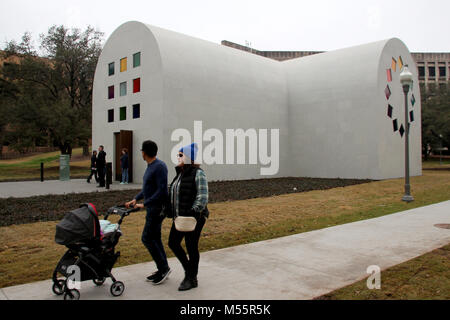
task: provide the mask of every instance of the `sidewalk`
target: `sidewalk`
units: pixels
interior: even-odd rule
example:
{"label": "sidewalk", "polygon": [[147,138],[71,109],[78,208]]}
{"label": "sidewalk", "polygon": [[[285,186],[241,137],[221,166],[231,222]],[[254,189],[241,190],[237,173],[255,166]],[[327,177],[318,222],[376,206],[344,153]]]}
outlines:
{"label": "sidewalk", "polygon": [[110,185],[110,189],[108,190],[104,188],[97,188],[97,183],[93,179],[90,184],[86,182],[86,179],[71,179],[70,181],[48,180],[43,182],[39,181],[2,182],[0,184],[0,198],[16,197],[17,198],[43,195],[56,194],[81,193],[97,192],[95,191],[103,192],[111,190],[141,189],[142,185],[133,183],[125,185],[121,185],[120,182],[114,181],[114,183]]}
{"label": "sidewalk", "polygon": [[[113,269],[113,273],[117,279],[123,281],[126,287],[123,297],[114,298],[108,293],[111,282],[108,278],[103,287],[97,287],[90,281],[82,282],[81,299],[147,299],[151,300],[164,299],[311,299],[367,277],[366,270],[369,265],[377,265],[383,270],[450,243],[450,230],[437,228],[435,224],[450,223],[450,200],[436,204],[381,217],[290,236],[217,250],[201,253],[199,276],[199,287],[186,292],[178,292],[177,288],[183,277],[183,273],[179,262],[173,258],[168,260],[173,271],[166,283],[156,286],[145,281],[145,277],[154,270],[154,262],[139,264]],[[0,289],[0,299],[49,299],[62,300],[62,296],[54,296],[51,290],[51,279],[33,283]]]}

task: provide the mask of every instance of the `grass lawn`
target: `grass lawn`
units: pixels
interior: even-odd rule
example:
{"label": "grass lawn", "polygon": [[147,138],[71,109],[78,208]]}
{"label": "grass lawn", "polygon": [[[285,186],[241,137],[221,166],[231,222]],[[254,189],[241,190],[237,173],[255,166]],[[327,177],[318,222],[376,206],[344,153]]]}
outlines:
{"label": "grass lawn", "polygon": [[358,282],[317,298],[327,300],[361,300],[410,299],[435,299],[446,300],[450,299],[450,244],[421,256],[385,270],[381,272],[381,288],[378,290],[369,290],[366,284],[367,278]]}
{"label": "grass lawn", "polygon": [[[411,177],[411,188],[415,201],[408,204],[401,201],[404,179],[393,179],[330,189],[288,194],[263,198],[213,203],[208,205],[211,215],[205,226],[200,243],[200,250],[205,251],[258,241],[309,231],[345,223],[382,216],[388,214],[443,201],[450,199],[450,170],[424,170],[422,176]],[[0,227],[0,287],[2,287],[50,278],[54,267],[66,248],[58,245],[54,241],[55,226],[58,222],[39,222],[29,224]],[[125,221],[122,229],[124,234],[118,246],[122,254],[118,266],[126,265],[149,261],[150,257],[140,240],[145,217],[142,211],[129,216]],[[163,239],[168,255],[172,257],[172,252],[167,246],[167,239],[171,221],[167,218],[163,224]]]}
{"label": "grass lawn", "polygon": [[[56,151],[17,159],[5,160],[0,160],[0,181],[25,180],[40,179],[40,165],[42,161],[44,164],[44,179],[55,179],[59,178],[59,160],[60,152]],[[72,178],[88,177],[89,173],[90,159],[82,158],[82,148],[73,149],[70,172]]]}

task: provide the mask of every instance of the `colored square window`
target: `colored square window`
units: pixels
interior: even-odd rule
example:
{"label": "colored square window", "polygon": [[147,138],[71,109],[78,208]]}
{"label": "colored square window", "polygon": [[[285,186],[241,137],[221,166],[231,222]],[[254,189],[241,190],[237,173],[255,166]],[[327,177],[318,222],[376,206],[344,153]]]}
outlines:
{"label": "colored square window", "polygon": [[134,93],[140,92],[140,78],[136,78],[138,79],[133,79],[133,93]]}
{"label": "colored square window", "polygon": [[413,122],[414,120],[414,115],[413,111],[410,111],[409,116],[410,114],[410,122]]}
{"label": "colored square window", "polygon": [[126,106],[122,107],[120,109],[120,121],[126,120]]}
{"label": "colored square window", "polygon": [[115,66],[114,62],[110,63],[108,65],[108,74],[109,76],[114,75],[115,71]]}
{"label": "colored square window", "polygon": [[134,105],[133,106],[133,119],[140,118],[140,104],[136,104]]}
{"label": "colored square window", "polygon": [[133,54],[133,67],[135,68],[140,66],[141,64],[141,54],[140,52]]}
{"label": "colored square window", "polygon": [[109,123],[114,122],[114,109],[109,109],[108,112],[108,121]]}
{"label": "colored square window", "polygon": [[392,82],[392,74],[391,69],[387,69],[387,80],[388,82]]}
{"label": "colored square window", "polygon": [[125,57],[126,58],[122,58],[120,61],[120,72],[128,71],[127,70],[127,58]]}
{"label": "colored square window", "polygon": [[114,97],[114,84],[113,86],[109,86],[108,89],[108,99],[113,99]]}
{"label": "colored square window", "polygon": [[120,82],[120,96],[126,96],[127,92],[127,84],[126,82],[122,82],[121,84]]}

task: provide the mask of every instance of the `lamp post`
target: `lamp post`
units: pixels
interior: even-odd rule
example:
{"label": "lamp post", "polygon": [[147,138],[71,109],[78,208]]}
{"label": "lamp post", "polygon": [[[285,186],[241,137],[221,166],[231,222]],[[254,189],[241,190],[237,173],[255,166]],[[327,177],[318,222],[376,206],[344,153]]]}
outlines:
{"label": "lamp post", "polygon": [[410,188],[409,165],[409,130],[410,126],[408,116],[408,93],[413,84],[413,77],[412,73],[408,70],[408,65],[405,65],[400,75],[400,81],[403,88],[404,95],[405,99],[405,124],[406,128],[405,133],[405,193],[403,197],[402,196],[402,201],[409,202],[413,201],[414,199],[410,193]]}

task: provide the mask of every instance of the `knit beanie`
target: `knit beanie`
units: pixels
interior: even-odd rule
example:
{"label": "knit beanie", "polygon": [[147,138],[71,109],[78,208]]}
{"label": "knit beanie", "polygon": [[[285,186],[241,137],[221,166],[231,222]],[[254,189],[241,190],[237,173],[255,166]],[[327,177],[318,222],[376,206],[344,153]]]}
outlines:
{"label": "knit beanie", "polygon": [[198,150],[198,146],[197,143],[193,143],[191,144],[183,147],[178,151],[181,152],[187,157],[192,160],[195,160],[197,155]]}

